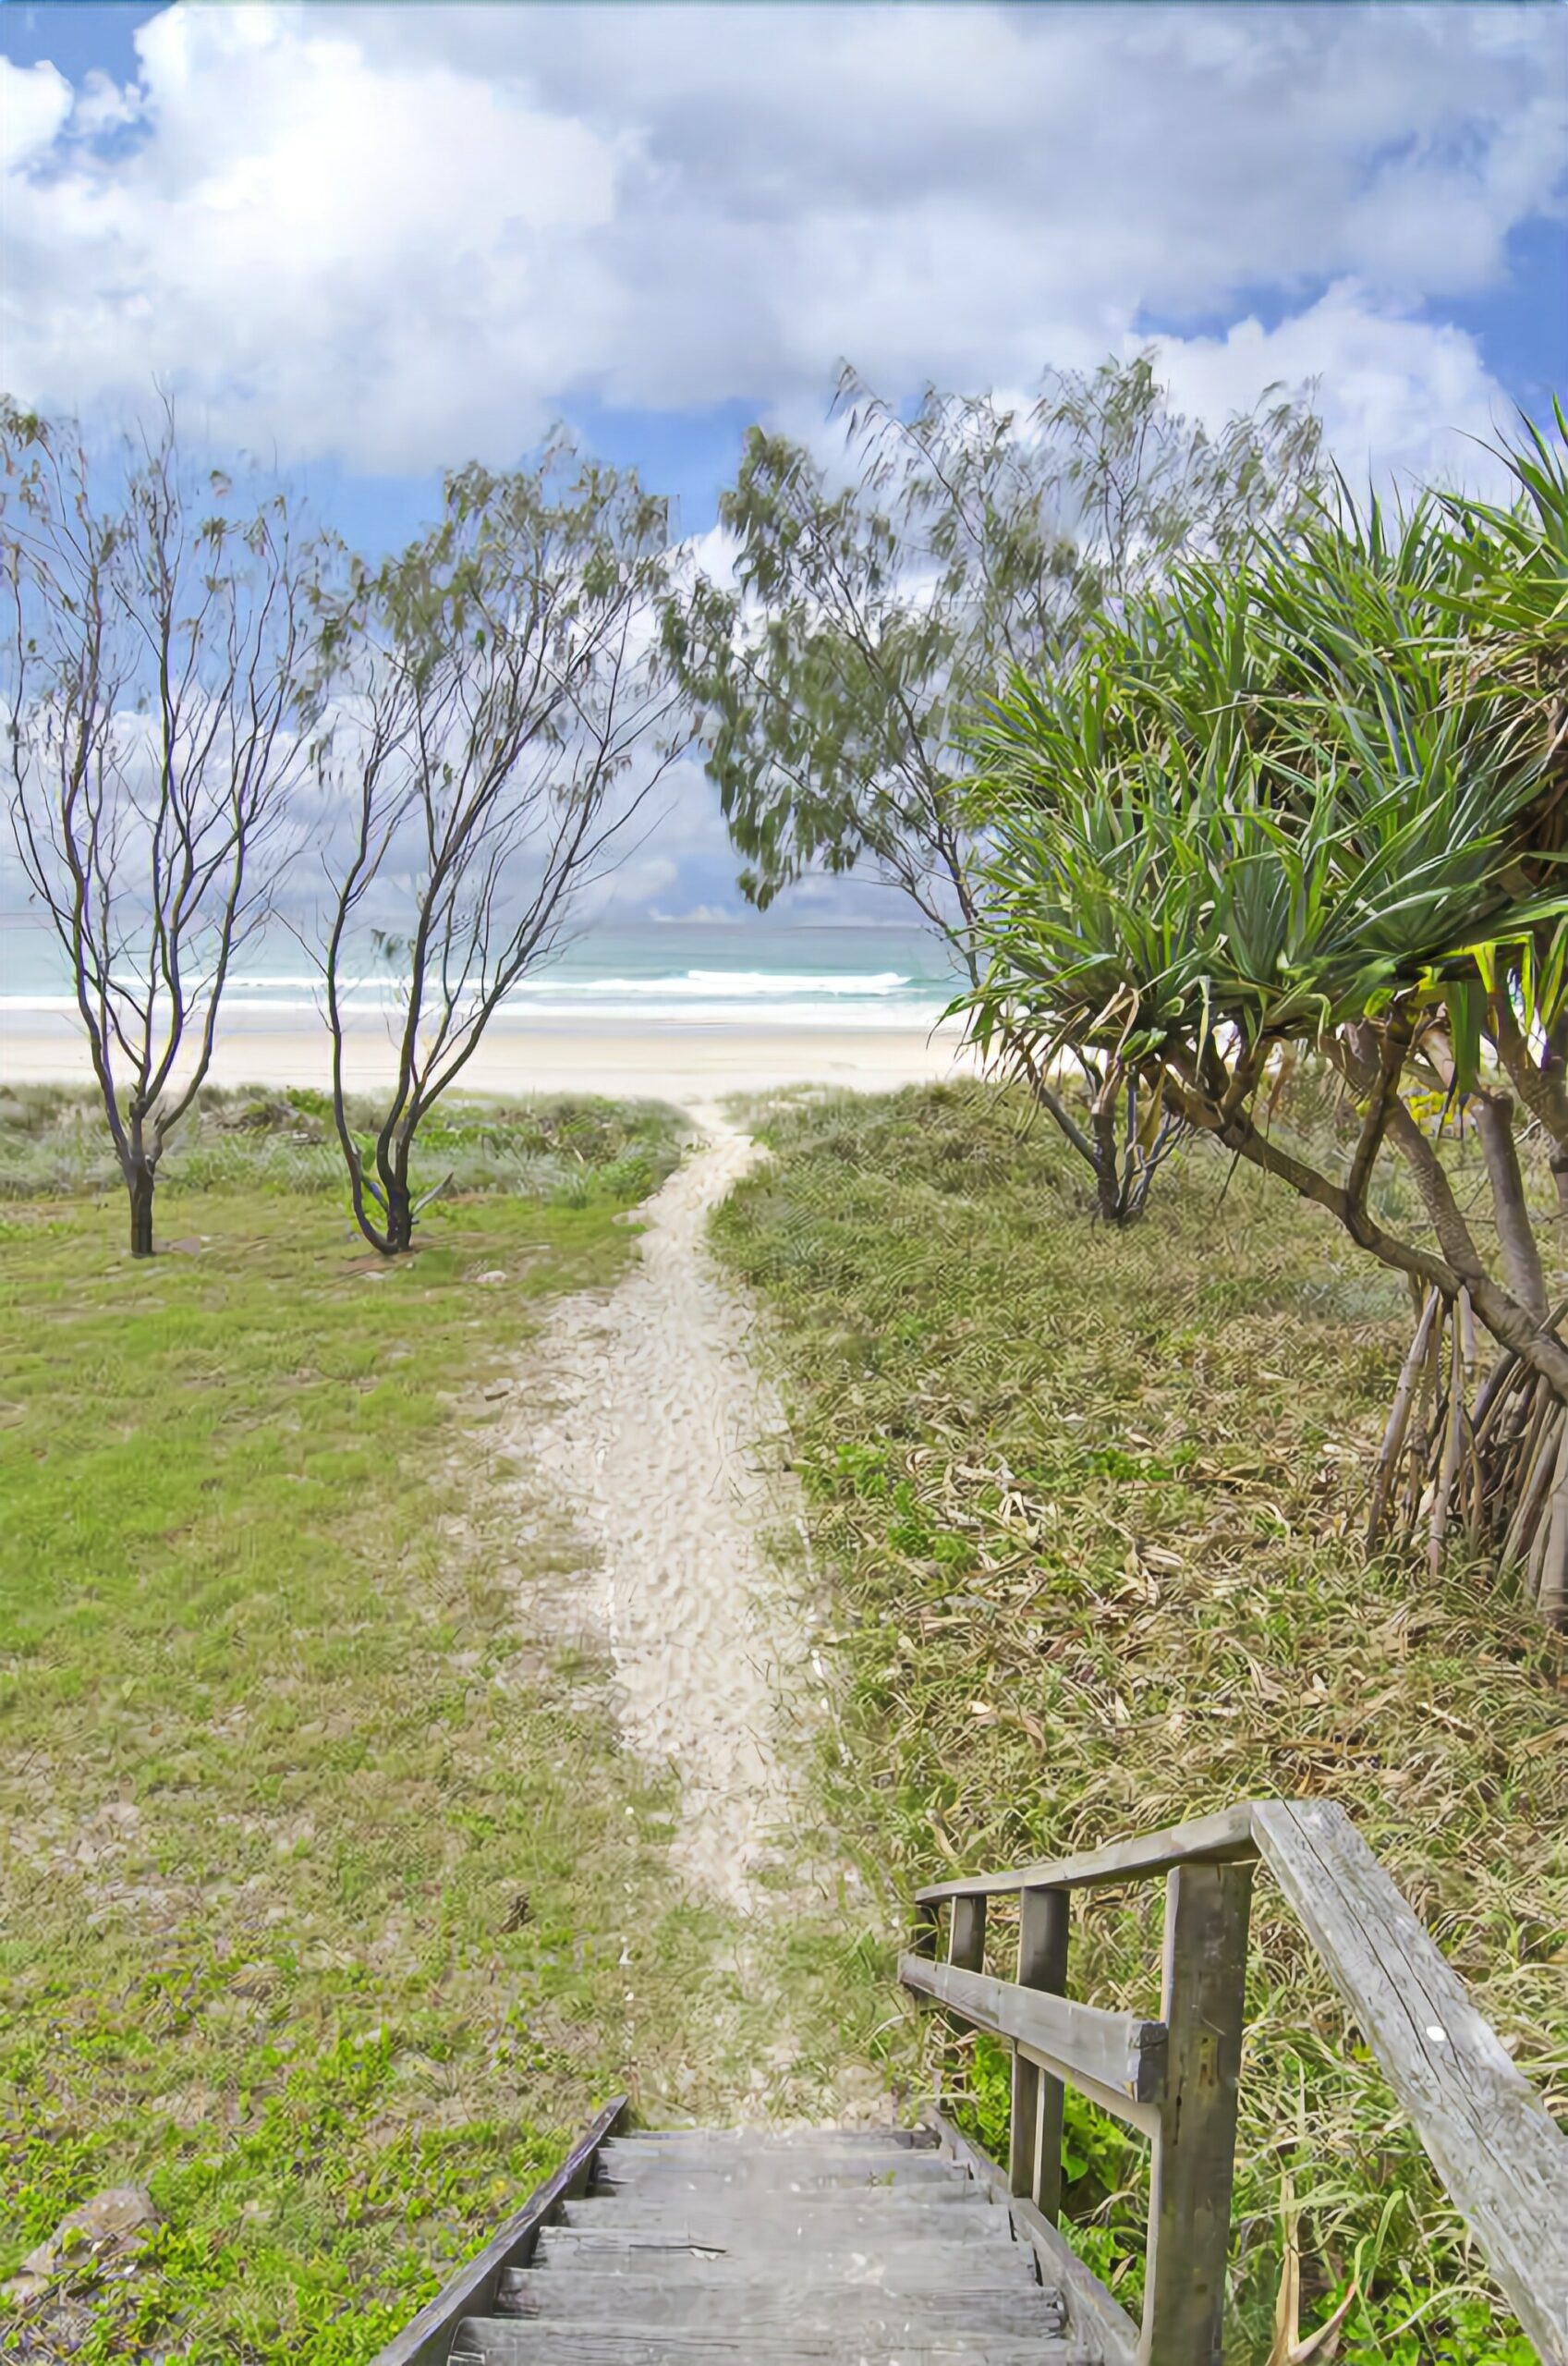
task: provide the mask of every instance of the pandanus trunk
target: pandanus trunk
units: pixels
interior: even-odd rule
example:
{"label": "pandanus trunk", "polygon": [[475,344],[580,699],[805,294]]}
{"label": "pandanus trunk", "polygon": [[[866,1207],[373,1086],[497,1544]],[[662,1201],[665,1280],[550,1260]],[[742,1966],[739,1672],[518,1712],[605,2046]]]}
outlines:
{"label": "pandanus trunk", "polygon": [[[1568,1628],[1568,1405],[1551,1384],[1512,1350],[1494,1359],[1478,1387],[1476,1326],[1467,1291],[1450,1303],[1435,1291],[1426,1299],[1402,1372],[1374,1476],[1368,1530],[1368,1546],[1421,1547],[1434,1574],[1455,1550],[1490,1559],[1515,1577],[1526,1600],[1550,1626]],[[1549,1327],[1553,1333],[1568,1309],[1560,1309]]]}

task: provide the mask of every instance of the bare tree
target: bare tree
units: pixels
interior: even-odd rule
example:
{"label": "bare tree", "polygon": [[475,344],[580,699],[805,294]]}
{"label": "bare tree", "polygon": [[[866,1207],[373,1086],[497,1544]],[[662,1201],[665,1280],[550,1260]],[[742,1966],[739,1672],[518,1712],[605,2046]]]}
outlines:
{"label": "bare tree", "polygon": [[129,1196],[131,1253],[152,1254],[154,1181],[163,1152],[210,1069],[222,993],[236,952],[267,910],[273,882],[268,868],[304,756],[295,725],[297,666],[310,638],[311,553],[298,547],[285,496],[273,489],[236,503],[229,480],[182,465],[173,418],[96,472],[73,421],[52,423],[6,402],[0,408],[0,546],[11,611],[6,691],[14,832],[24,872],[64,954],[112,1139]]}
{"label": "bare tree", "polygon": [[[656,613],[665,568],[666,509],[630,476],[582,464],[558,441],[533,469],[498,476],[473,466],[448,480],[441,524],[373,574],[358,568],[348,600],[324,635],[332,730],[323,758],[324,826],[335,832],[323,960],[336,1126],[359,1230],[383,1255],[407,1251],[419,1211],[443,1185],[419,1194],[409,1171],[419,1124],[471,1058],[490,1020],[522,975],[555,950],[582,893],[614,863],[676,745],[661,735],[679,705],[658,664]],[[353,982],[373,948],[394,959],[401,995],[394,1086],[371,1139],[356,1132],[347,1084]]]}

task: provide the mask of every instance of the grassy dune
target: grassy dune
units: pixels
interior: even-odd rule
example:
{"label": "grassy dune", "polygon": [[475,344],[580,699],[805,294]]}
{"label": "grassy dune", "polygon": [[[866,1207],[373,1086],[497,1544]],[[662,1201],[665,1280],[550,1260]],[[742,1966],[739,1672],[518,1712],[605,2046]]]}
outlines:
{"label": "grassy dune", "polygon": [[[1561,2109],[1568,2098],[1568,1656],[1479,1581],[1364,1566],[1354,1539],[1357,1490],[1385,1409],[1407,1322],[1401,1294],[1322,1219],[1214,1157],[1192,1153],[1141,1230],[1117,1238],[1087,1222],[1070,1164],[1015,1103],[977,1087],[797,1102],[760,1120],[777,1154],[719,1215],[723,1250],[765,1302],[796,1436],[817,1548],[833,1583],[843,1721],[823,1761],[826,1812],[843,1845],[904,1881],[1084,1846],[1270,1790],[1342,1799],[1530,2071]],[[1522,2362],[1530,2357],[1281,1898],[1259,1882],[1239,2176],[1234,2356],[1262,2360],[1279,2275],[1281,2175],[1289,2170],[1301,2203],[1309,2326],[1355,2272],[1369,2296],[1346,2326],[1342,2358]],[[1084,2106],[1072,2118],[1070,2206],[1080,2247],[1131,2300],[1141,2283],[1142,2147]],[[1149,2009],[1158,1996],[1159,1884],[1097,1898],[1076,1923],[1076,1993]],[[983,2044],[970,2055],[971,2114],[995,2138],[1005,2112],[1003,2065]]]}
{"label": "grassy dune", "polygon": [[546,1508],[491,1500],[485,1386],[515,1370],[554,1293],[614,1279],[632,1242],[617,1218],[674,1161],[669,1114],[588,1107],[530,1114],[521,1177],[518,1132],[461,1113],[432,1157],[457,1166],[464,1196],[432,1212],[423,1251],[389,1274],[361,1253],[313,1141],[310,1107],[220,1099],[168,1172],[162,1229],[180,1247],[138,1266],[123,1254],[119,1201],[80,1194],[103,1169],[96,1136],[51,1096],[28,1096],[0,1132],[0,1326],[7,1342],[0,1423],[0,2278],[75,2205],[103,2186],[145,2178],[164,2218],[152,2258],[128,2283],[88,2290],[0,2335],[0,2354],[47,2357],[85,2331],[82,2361],[148,2356],[343,2365],[363,2359],[553,2160],[599,2101],[629,2079],[677,2081],[715,1938],[700,1912],[672,1898],[662,1868],[670,1799],[623,1758],[592,1677],[529,1637],[528,1588],[574,1562]]}

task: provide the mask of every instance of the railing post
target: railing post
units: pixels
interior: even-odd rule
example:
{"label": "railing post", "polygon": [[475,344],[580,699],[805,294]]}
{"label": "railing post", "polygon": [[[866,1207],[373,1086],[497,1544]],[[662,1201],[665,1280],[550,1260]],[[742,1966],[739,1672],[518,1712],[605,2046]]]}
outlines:
{"label": "railing post", "polygon": [[[948,1955],[950,1965],[964,1970],[983,1971],[987,1910],[987,1899],[984,1894],[969,1896],[954,1896],[951,1902]],[[940,2056],[941,2068],[949,2084],[956,2084],[958,2052],[955,2030],[949,2020],[949,2039]]]}
{"label": "railing post", "polygon": [[955,1969],[978,1971],[983,1970],[987,1909],[986,1895],[954,1896],[952,1905],[948,1960]]}
{"label": "railing post", "polygon": [[1154,2151],[1140,2366],[1219,2366],[1222,2353],[1252,1872],[1250,1862],[1189,1863],[1176,1866],[1168,1875],[1162,2014],[1168,2031],[1166,2086]]}
{"label": "railing post", "polygon": [[[1014,2051],[1013,2060],[1009,2174],[1012,2192],[1031,2200],[1048,2220],[1055,2224],[1061,2206],[1064,2083]],[[1058,1994],[1065,1994],[1069,1933],[1069,1894],[1064,1890],[1025,1888],[1021,1894],[1017,1981],[1019,1984]]]}

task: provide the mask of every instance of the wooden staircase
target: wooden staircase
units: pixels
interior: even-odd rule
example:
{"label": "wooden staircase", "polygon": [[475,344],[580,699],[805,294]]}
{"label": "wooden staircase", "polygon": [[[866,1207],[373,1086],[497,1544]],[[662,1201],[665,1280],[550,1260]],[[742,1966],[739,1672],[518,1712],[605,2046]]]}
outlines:
{"label": "wooden staircase", "polygon": [[[957,2025],[987,2031],[1013,2053],[1009,2159],[994,2163],[969,2145],[932,2102],[921,2131],[626,2134],[624,2099],[602,2111],[556,2174],[377,2359],[372,2366],[1221,2366],[1252,1874],[1261,1863],[1289,1900],[1546,2366],[1568,2366],[1568,2140],[1346,1817],[1326,1801],[1258,1800],[1074,1858],[938,1883],[917,1893],[915,1945],[899,1965],[904,1987]],[[1151,2194],[1141,2322],[1135,2323],[1071,2248],[1058,2226],[1064,2082],[1140,2131],[1151,2145]],[[1072,1900],[1082,1893],[1155,1877],[1167,1884],[1159,2018],[1107,2010],[1067,1995]]]}
{"label": "wooden staircase", "polygon": [[928,2133],[828,2131],[776,2135],[735,2131],[603,2137],[574,2157],[573,2193],[558,2192],[544,2215],[503,2242],[523,2264],[500,2263],[460,2305],[450,2291],[377,2362],[381,2366],[1095,2366],[1100,2351],[1067,2336],[1064,2296],[1039,2283],[1033,2253],[966,2167]]}

